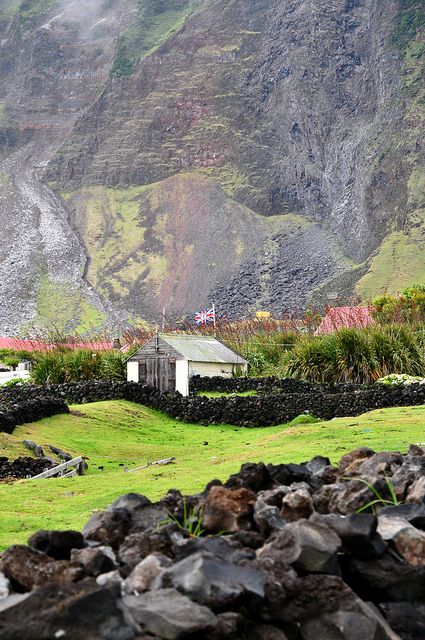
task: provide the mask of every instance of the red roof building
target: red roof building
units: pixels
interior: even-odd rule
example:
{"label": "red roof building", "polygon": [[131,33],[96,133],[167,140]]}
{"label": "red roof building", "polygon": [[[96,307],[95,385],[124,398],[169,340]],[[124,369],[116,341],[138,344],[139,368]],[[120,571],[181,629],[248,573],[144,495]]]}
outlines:
{"label": "red roof building", "polygon": [[16,338],[12,338],[0,337],[0,349],[7,349],[17,351],[26,351],[30,352],[35,351],[45,351],[51,349],[48,345],[40,341],[34,340],[28,340]]}
{"label": "red roof building", "polygon": [[321,323],[316,331],[316,335],[331,333],[339,330],[343,328],[365,328],[374,324],[374,321],[369,307],[330,307],[327,312]]}

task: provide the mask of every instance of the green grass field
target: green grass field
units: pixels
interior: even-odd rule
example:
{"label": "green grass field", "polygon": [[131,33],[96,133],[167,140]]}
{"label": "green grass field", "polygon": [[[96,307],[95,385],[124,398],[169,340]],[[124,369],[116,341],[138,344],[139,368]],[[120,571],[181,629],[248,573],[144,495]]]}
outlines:
{"label": "green grass field", "polygon": [[[87,476],[60,480],[18,481],[12,484],[0,483],[0,548],[26,540],[31,533],[40,528],[81,528],[94,511],[105,507],[117,496],[130,491],[140,492],[155,500],[174,487],[186,493],[198,492],[213,478],[225,479],[246,461],[283,462],[301,462],[318,454],[327,455],[335,462],[346,452],[360,445],[367,445],[377,450],[391,449],[405,451],[410,443],[425,443],[425,407],[398,408],[375,411],[356,418],[335,419],[327,422],[304,423],[300,417],[290,424],[264,428],[246,429],[227,425],[203,426],[182,423],[142,406],[123,401],[113,401],[71,407],[73,414],[57,416],[17,428],[12,436],[0,433],[0,455],[15,457],[28,454],[21,442],[27,437],[43,445],[51,443],[75,454],[84,454],[90,458]],[[129,468],[172,456],[176,457],[175,465],[155,466],[132,473],[125,472],[123,464]]]}

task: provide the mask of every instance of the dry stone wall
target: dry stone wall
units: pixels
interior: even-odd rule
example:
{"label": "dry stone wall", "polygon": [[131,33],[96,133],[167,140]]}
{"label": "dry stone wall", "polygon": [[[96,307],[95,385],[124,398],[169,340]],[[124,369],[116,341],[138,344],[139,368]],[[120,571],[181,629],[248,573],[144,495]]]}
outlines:
{"label": "dry stone wall", "polygon": [[[425,404],[425,385],[397,386],[376,385],[360,387],[345,385],[330,387],[297,381],[265,379],[256,382],[264,387],[264,392],[249,397],[237,396],[211,398],[200,396],[183,397],[179,394],[161,394],[158,390],[140,384],[127,382],[88,382],[41,386],[29,385],[0,391],[0,431],[12,432],[15,426],[60,413],[69,412],[68,403],[84,403],[97,401],[122,399],[142,404],[161,411],[173,418],[192,423],[209,424],[225,423],[247,427],[268,426],[287,422],[306,412],[327,420],[336,417],[359,415],[367,411],[379,408]],[[252,384],[247,381],[236,384]]]}

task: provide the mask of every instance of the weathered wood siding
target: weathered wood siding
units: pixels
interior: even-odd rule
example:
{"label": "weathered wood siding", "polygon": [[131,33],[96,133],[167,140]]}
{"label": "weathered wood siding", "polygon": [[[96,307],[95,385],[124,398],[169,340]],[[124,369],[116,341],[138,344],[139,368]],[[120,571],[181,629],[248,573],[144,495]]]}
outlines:
{"label": "weathered wood siding", "polygon": [[144,383],[159,389],[161,391],[169,391],[174,392],[176,388],[176,360],[182,358],[181,354],[174,349],[160,337],[154,336],[142,348],[127,364],[127,368],[128,380]]}
{"label": "weathered wood siding", "polygon": [[157,357],[159,356],[172,357],[175,359],[182,359],[182,355],[162,339],[159,337],[154,336],[143,346],[139,353],[134,356],[134,359],[144,359],[147,357]]}
{"label": "weathered wood siding", "polygon": [[154,356],[139,360],[139,382],[145,383],[158,389],[161,391],[169,391],[174,392],[176,385],[176,362],[174,358],[157,356],[157,357]]}

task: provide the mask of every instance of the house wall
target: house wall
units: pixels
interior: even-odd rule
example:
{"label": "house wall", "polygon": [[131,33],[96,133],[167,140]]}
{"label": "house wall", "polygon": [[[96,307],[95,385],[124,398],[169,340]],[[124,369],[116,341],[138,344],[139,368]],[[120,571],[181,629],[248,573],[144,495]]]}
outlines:
{"label": "house wall", "polygon": [[127,362],[127,381],[134,382],[139,382],[139,363],[137,362],[133,362],[129,361],[131,362]]}
{"label": "house wall", "polygon": [[180,392],[184,396],[189,396],[189,374],[188,370],[189,368],[189,364],[187,360],[176,360],[176,391]]}
{"label": "house wall", "polygon": [[244,364],[234,365],[236,364],[213,363],[191,362],[189,364],[189,377],[196,375],[207,377],[219,376],[224,377],[232,377],[238,368],[243,373],[245,373],[248,365]]}

